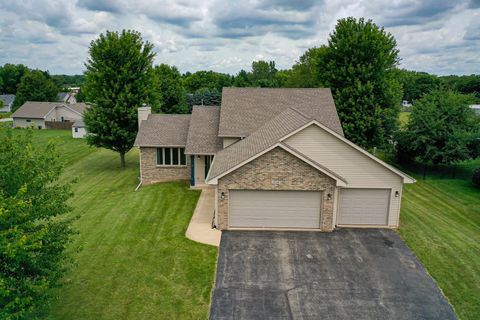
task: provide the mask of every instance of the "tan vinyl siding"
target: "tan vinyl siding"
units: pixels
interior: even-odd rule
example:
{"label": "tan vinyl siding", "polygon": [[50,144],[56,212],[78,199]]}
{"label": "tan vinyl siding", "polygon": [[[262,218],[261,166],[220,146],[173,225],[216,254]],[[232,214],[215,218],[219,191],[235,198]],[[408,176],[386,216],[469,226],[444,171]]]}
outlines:
{"label": "tan vinyl siding", "polygon": [[239,138],[223,138],[223,148],[225,148],[239,141],[241,139]]}
{"label": "tan vinyl siding", "polygon": [[[314,124],[303,130],[288,138],[285,143],[291,146],[325,167],[346,179],[348,188],[385,188],[392,189],[391,195],[388,226],[397,226],[399,214],[402,185],[402,179],[397,175],[352,147],[342,141]],[[400,193],[400,197],[395,197],[396,190]]]}

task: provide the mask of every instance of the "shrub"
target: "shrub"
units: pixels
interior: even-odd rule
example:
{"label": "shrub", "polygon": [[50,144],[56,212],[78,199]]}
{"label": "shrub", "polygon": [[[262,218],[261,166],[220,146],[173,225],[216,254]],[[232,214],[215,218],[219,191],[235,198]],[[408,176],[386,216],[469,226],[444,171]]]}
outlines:
{"label": "shrub", "polygon": [[478,168],[474,170],[472,178],[472,181],[475,187],[480,188],[480,168]]}

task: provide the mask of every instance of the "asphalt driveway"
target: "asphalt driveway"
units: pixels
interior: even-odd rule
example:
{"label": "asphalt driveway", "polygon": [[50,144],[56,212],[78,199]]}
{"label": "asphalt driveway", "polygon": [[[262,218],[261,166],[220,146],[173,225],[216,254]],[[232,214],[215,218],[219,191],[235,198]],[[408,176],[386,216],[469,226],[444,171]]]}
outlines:
{"label": "asphalt driveway", "polygon": [[305,232],[231,231],[223,231],[221,240],[215,288],[213,293],[210,319],[217,319],[362,319],[456,319],[452,309],[423,267],[397,234],[391,230],[367,229],[342,229],[331,233]]}

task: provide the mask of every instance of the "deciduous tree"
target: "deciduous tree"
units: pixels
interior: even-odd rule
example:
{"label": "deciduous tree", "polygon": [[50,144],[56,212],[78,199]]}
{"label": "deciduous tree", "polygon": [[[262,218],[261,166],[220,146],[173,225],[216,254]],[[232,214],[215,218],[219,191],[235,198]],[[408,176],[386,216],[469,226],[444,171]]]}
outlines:
{"label": "deciduous tree", "polygon": [[155,72],[157,79],[159,93],[161,97],[161,111],[167,113],[187,113],[189,109],[185,99],[186,92],[182,84],[181,74],[175,66],[170,66],[166,64],[162,64],[155,67]]}
{"label": "deciduous tree", "polygon": [[63,169],[53,144],[38,146],[32,144],[32,131],[28,130],[24,132],[13,134],[13,130],[0,129],[0,319],[29,319],[48,302],[48,290],[56,285],[64,270],[66,259],[65,250],[72,233],[71,220],[64,216],[71,210],[66,201],[71,197],[70,185],[58,181]]}
{"label": "deciduous tree", "polygon": [[402,94],[401,86],[394,77],[392,71],[399,61],[395,38],[392,35],[376,25],[371,21],[365,21],[364,19],[346,18],[338,21],[334,31],[330,36],[325,54],[322,54],[319,60],[319,71],[320,81],[323,85],[332,89],[338,112],[347,138],[364,147],[384,146],[397,127],[398,116]]}
{"label": "deciduous tree", "polygon": [[125,155],[133,146],[137,131],[137,108],[146,103],[157,109],[159,100],[153,65],[154,53],[152,44],[142,40],[140,33],[124,29],[121,33],[107,31],[91,43],[89,50],[90,56],[86,62],[85,85],[81,88],[85,90],[88,101],[93,102],[94,106],[85,111],[84,119],[89,133],[87,140],[89,144],[110,149],[120,153],[121,165],[125,167]]}
{"label": "deciduous tree", "polygon": [[13,111],[17,110],[16,109],[27,101],[56,101],[59,89],[51,78],[49,74],[45,72],[38,70],[32,70],[26,72],[22,78],[18,86],[15,100],[13,104]]}
{"label": "deciduous tree", "polygon": [[472,97],[448,91],[442,91],[436,90],[424,96],[414,104],[408,125],[406,130],[399,133],[399,143],[398,150],[400,159],[414,158],[425,164],[451,164],[460,161],[478,157],[480,140],[480,121],[468,106]]}

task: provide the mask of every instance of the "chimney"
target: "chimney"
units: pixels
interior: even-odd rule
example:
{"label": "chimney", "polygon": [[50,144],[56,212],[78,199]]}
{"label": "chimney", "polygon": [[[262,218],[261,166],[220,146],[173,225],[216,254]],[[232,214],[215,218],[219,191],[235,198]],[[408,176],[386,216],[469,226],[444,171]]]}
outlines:
{"label": "chimney", "polygon": [[148,117],[151,113],[151,107],[146,105],[147,104],[143,104],[141,108],[140,106],[137,111],[138,113],[138,126],[140,129],[141,122],[148,119]]}

